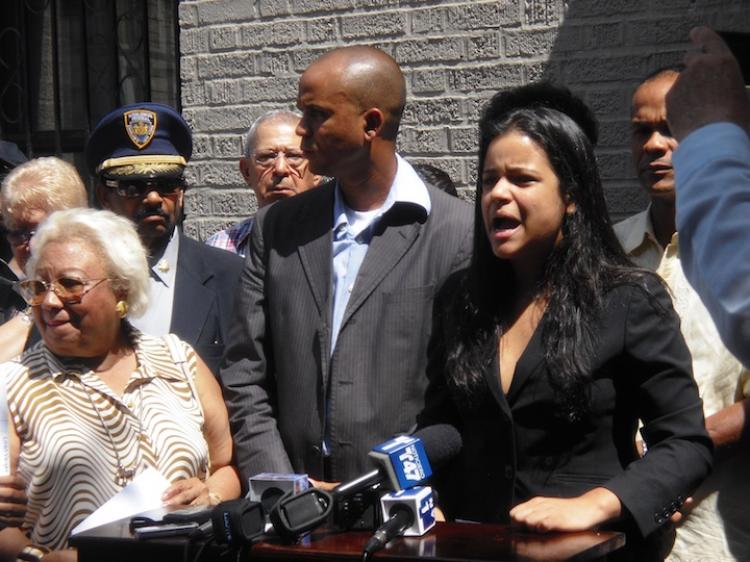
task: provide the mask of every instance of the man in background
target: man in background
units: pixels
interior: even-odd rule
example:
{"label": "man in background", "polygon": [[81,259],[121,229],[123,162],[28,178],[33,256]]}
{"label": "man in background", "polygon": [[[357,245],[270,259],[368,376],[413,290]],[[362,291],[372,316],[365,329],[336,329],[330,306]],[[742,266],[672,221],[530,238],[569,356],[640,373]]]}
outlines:
{"label": "man in background", "polygon": [[750,138],[747,133],[750,120],[750,105],[739,65],[724,41],[709,28],[700,27],[692,30],[690,35],[693,45],[685,57],[686,69],[667,96],[668,119],[671,128],[681,144],[675,155],[676,184],[679,196],[677,206],[677,224],[683,240],[682,263],[688,278],[706,304],[726,345],[746,365],[750,366],[750,191]]}
{"label": "man in background", "polygon": [[[317,185],[321,177],[310,172],[308,161],[300,147],[301,139],[295,130],[301,115],[281,110],[264,113],[252,124],[245,138],[242,157],[239,163],[240,171],[246,183],[254,192],[259,209],[280,199],[296,195]],[[212,235],[206,240],[206,244],[236,253],[243,257],[246,255],[247,243],[255,217],[250,217],[235,225]]]}
{"label": "man in background", "polygon": [[639,181],[649,194],[650,203],[647,209],[616,225],[615,231],[625,251],[636,265],[656,271],[670,287],[675,308],[681,319],[681,329],[693,359],[693,371],[703,402],[707,428],[717,449],[714,471],[695,493],[693,508],[678,526],[675,544],[668,560],[676,561],[744,559],[750,550],[750,520],[742,514],[745,498],[750,496],[750,484],[746,477],[750,464],[747,455],[735,455],[733,451],[735,428],[727,424],[726,411],[750,397],[750,374],[724,346],[707,310],[685,277],[680,262],[680,240],[675,221],[675,179],[671,156],[678,146],[667,122],[666,96],[680,75],[677,69],[662,69],[651,75],[639,85],[632,97],[631,118],[631,147]]}
{"label": "man in background", "polygon": [[204,245],[185,236],[177,226],[183,213],[185,182],[183,174],[192,153],[192,137],[190,129],[178,112],[169,106],[153,103],[141,103],[118,108],[103,118],[93,131],[86,147],[87,164],[97,180],[96,195],[100,206],[132,220],[149,255],[150,274],[149,307],[143,317],[131,319],[132,324],[144,332],[157,336],[173,332],[193,346],[215,374],[222,356],[242,262],[237,256]]}

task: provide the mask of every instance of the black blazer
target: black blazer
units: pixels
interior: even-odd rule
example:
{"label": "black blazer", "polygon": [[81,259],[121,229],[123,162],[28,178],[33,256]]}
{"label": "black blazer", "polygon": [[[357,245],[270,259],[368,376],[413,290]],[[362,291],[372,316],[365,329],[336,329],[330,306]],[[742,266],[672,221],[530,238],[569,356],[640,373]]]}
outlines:
{"label": "black blazer", "polygon": [[207,246],[180,233],[180,239],[170,331],[194,347],[196,351],[217,376],[228,333],[228,326],[232,313],[243,263],[242,259],[233,253]]}
{"label": "black blazer", "polygon": [[[479,403],[470,408],[446,390],[442,344],[432,348],[430,402],[421,419],[422,426],[437,421],[450,421],[459,427],[465,443],[460,458],[442,474],[441,501],[449,516],[480,521],[508,522],[510,508],[535,496],[574,497],[601,485],[616,494],[643,537],[653,532],[675,512],[711,469],[712,446],[705,429],[700,398],[692,376],[690,355],[679,330],[679,321],[665,289],[653,279],[648,281],[649,294],[641,287],[622,285],[608,293],[597,330],[599,339],[591,372],[590,412],[583,422],[574,426],[555,417],[554,390],[550,384],[541,341],[542,321],[518,362],[507,396],[501,391],[497,358],[483,374],[487,389]],[[642,434],[648,446],[648,453],[640,459],[634,444],[639,419],[643,420]]]}

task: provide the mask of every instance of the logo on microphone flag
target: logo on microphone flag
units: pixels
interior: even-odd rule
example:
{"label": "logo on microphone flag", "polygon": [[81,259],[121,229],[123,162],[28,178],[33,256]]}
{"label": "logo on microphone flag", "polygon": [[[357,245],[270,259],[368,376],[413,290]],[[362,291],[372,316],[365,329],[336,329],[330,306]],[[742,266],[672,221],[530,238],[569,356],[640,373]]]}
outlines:
{"label": "logo on microphone flag", "polygon": [[432,474],[431,467],[423,445],[419,438],[404,435],[396,437],[384,443],[373,448],[370,455],[384,466],[388,473],[392,485],[396,490],[410,488],[429,478]]}

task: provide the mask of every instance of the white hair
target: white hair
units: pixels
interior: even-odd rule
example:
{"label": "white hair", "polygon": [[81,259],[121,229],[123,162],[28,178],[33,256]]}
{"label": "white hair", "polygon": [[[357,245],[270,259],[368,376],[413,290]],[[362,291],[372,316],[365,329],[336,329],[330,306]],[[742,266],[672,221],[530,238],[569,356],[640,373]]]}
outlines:
{"label": "white hair", "polygon": [[23,212],[32,209],[37,209],[49,214],[55,211],[88,206],[87,193],[83,182],[74,166],[58,157],[40,157],[28,161],[16,167],[3,180],[0,193],[2,200],[2,213],[6,224],[12,228],[15,220],[20,220]]}
{"label": "white hair", "polygon": [[103,258],[108,276],[122,281],[119,287],[125,290],[128,307],[128,315],[133,317],[142,316],[148,305],[149,281],[149,270],[145,251],[133,223],[129,220],[110,211],[90,209],[71,209],[52,213],[42,222],[33,239],[30,258],[27,265],[27,272],[30,278],[35,275],[38,260],[44,248],[50,243],[77,240],[82,242]]}
{"label": "white hair", "polygon": [[261,124],[272,121],[288,122],[296,124],[301,118],[300,114],[287,110],[273,110],[265,113],[260,116],[254,121],[245,135],[243,141],[243,157],[250,157],[255,147],[256,137],[258,128]]}

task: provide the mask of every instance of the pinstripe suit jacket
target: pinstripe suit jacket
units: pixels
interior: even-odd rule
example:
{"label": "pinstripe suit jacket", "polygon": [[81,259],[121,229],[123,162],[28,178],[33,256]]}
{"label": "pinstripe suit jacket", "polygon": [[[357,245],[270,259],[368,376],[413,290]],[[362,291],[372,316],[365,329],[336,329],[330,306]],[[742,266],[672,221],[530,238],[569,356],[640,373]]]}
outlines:
{"label": "pinstripe suit jacket", "polygon": [[[431,333],[433,298],[447,277],[469,261],[473,219],[470,206],[429,186],[432,208],[429,215],[409,204],[397,204],[383,216],[375,231],[345,312],[334,352],[330,354],[332,239],[334,181],[322,186],[278,203],[257,213],[221,376],[236,448],[236,459],[245,483],[248,477],[263,471],[305,472],[315,478],[332,481],[347,479],[369,470],[367,453],[373,445],[414,426],[416,415],[423,408],[426,385],[427,344]],[[325,468],[321,451],[326,403],[328,410],[331,453]]]}

